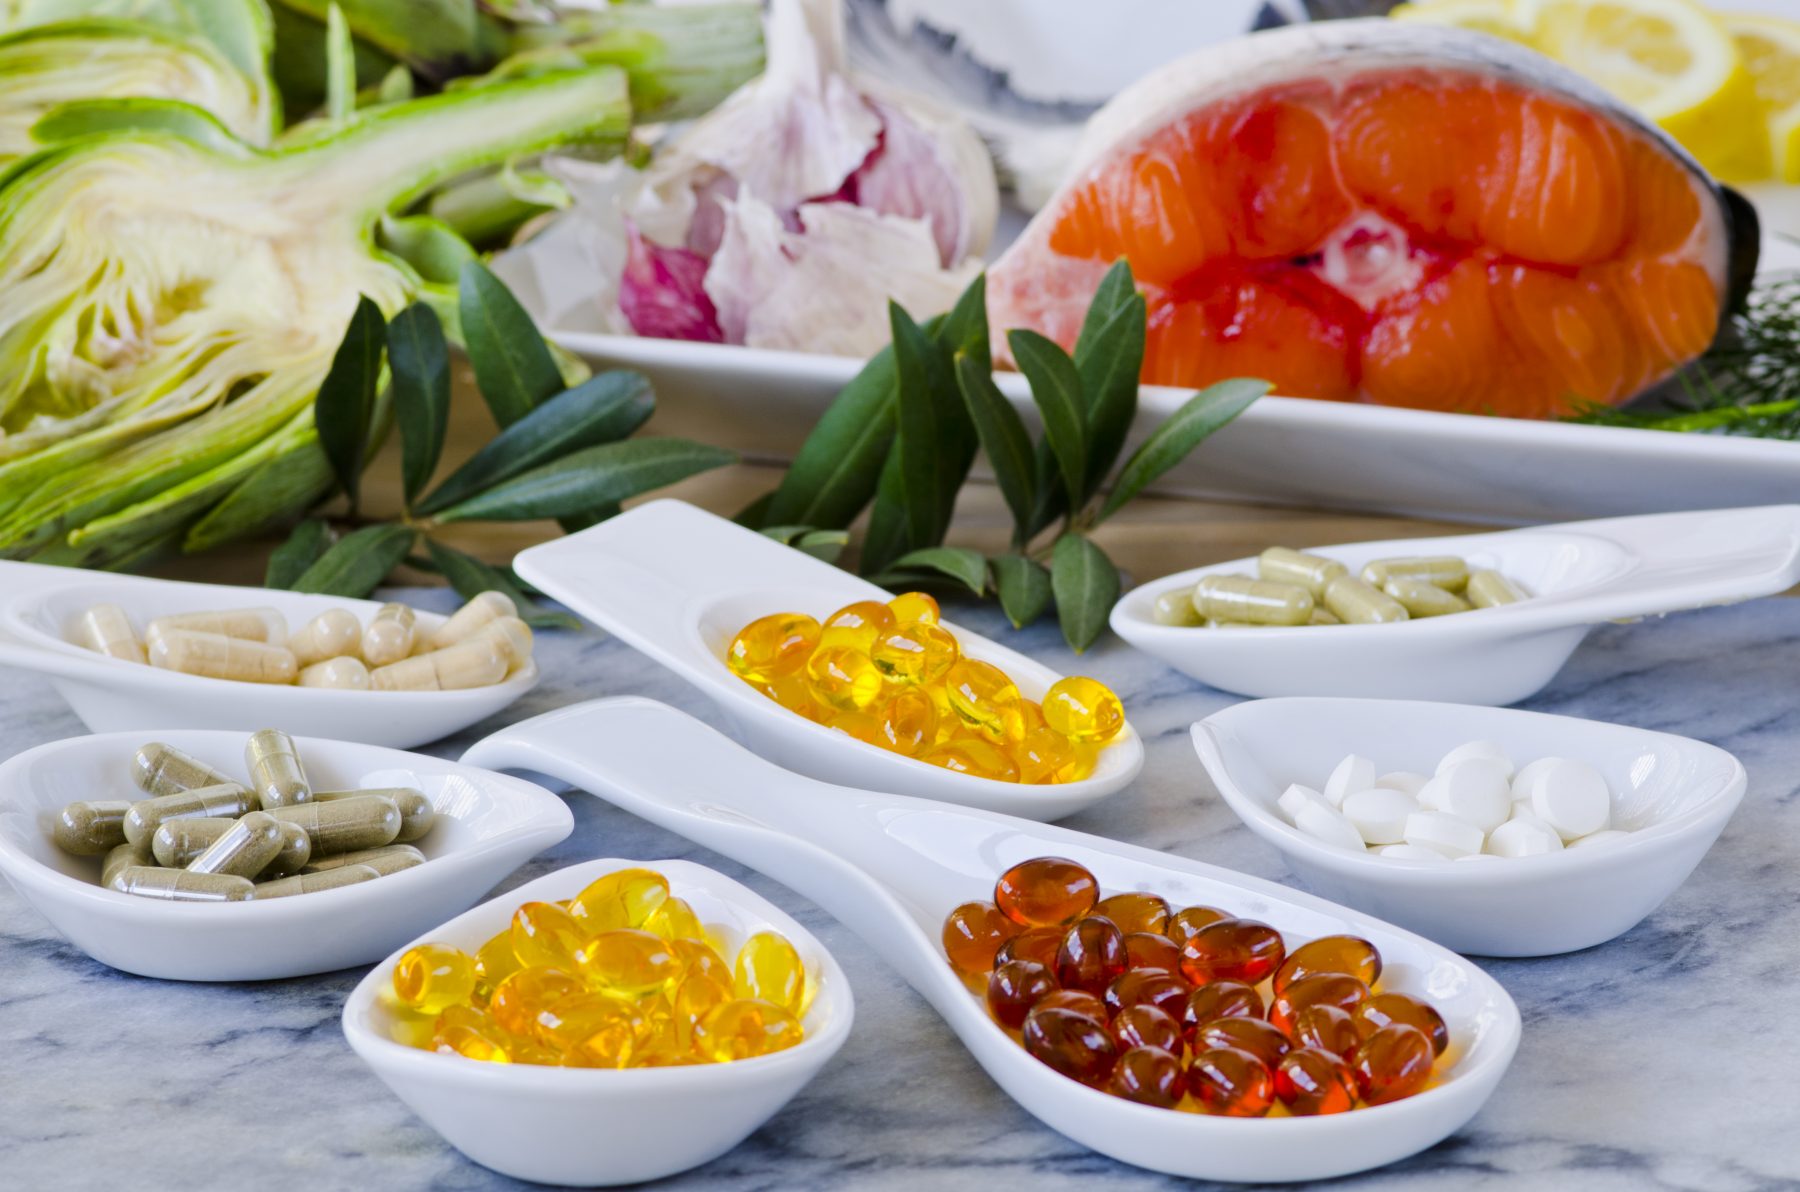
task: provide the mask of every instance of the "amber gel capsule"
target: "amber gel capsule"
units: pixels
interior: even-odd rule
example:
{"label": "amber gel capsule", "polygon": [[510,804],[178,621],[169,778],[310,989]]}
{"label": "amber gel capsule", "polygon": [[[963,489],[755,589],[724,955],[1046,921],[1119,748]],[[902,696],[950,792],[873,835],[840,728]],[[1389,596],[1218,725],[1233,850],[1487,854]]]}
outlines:
{"label": "amber gel capsule", "polygon": [[152,796],[163,796],[206,787],[237,784],[235,779],[180,750],[162,743],[152,742],[141,747],[133,756],[131,768],[134,784]]}
{"label": "amber gel capsule", "polygon": [[124,820],[124,834],[128,842],[149,847],[155,832],[166,820],[208,817],[234,819],[259,807],[257,796],[238,783],[225,783],[134,802]]}
{"label": "amber gel capsule", "polygon": [[132,805],[127,801],[103,801],[99,802],[77,801],[66,805],[58,815],[52,830],[53,841],[66,852],[85,856],[100,855],[125,842],[124,821]]}
{"label": "amber gel capsule", "polygon": [[293,738],[277,729],[264,729],[252,734],[245,747],[245,760],[254,788],[259,796],[263,808],[268,810],[308,802],[312,797],[311,787],[307,780]]}
{"label": "amber gel capsule", "polygon": [[145,648],[135,632],[128,616],[120,606],[108,603],[94,605],[83,613],[77,623],[77,638],[86,648],[110,657],[130,662],[145,663],[147,659]]}

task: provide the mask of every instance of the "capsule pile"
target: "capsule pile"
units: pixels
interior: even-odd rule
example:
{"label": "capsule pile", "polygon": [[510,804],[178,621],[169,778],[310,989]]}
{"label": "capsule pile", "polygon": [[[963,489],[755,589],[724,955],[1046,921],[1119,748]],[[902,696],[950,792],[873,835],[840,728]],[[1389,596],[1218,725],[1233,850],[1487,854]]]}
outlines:
{"label": "capsule pile", "polygon": [[813,982],[793,944],[776,931],[757,932],[744,941],[728,964],[722,939],[702,925],[692,907],[656,871],[634,868],[603,875],[567,902],[528,901],[517,908],[507,929],[483,943],[473,955],[446,944],[426,943],[412,948],[396,963],[385,1000],[393,1016],[392,1037],[410,1046],[479,1061],[613,1069],[730,1062],[786,1050],[804,1039],[803,1018],[814,994]]}
{"label": "capsule pile", "polygon": [[433,631],[422,630],[411,607],[396,603],[383,604],[365,626],[347,609],[327,609],[290,634],[284,615],[270,607],[209,610],[161,616],[148,621],[141,639],[127,611],[115,604],[96,604],[78,617],[72,638],[80,645],[112,658],[200,676],[249,682],[351,690],[444,691],[495,685],[527,665],[533,648],[532,635],[509,596],[489,590],[474,597]]}
{"label": "capsule pile", "polygon": [[1276,928],[1205,905],[1175,910],[1161,895],[1138,891],[1103,896],[1094,874],[1073,860],[1045,856],[1016,864],[998,878],[992,901],[965,902],[946,917],[941,938],[949,962],[970,986],[983,992],[991,1016],[1036,1058],[1066,1077],[1143,1105],[1226,1116],[1320,1115],[1400,1100],[1426,1088],[1450,1041],[1446,1022],[1428,1002],[1381,986],[1382,958],[1372,942],[1353,936],[1321,936],[1290,951]]}
{"label": "capsule pile", "polygon": [[1078,676],[1062,679],[1049,688],[1041,703],[1022,696],[1014,681],[995,665],[963,656],[955,636],[941,625],[936,600],[915,591],[886,602],[858,601],[833,612],[822,624],[805,613],[778,613],[760,618],[741,629],[727,648],[726,661],[733,673],[787,709],[865,743],[953,771],[1006,782],[1048,784],[1080,781],[1093,773],[1099,749],[1122,731],[1126,720],[1118,696],[1095,679]]}
{"label": "capsule pile", "polygon": [[137,750],[131,762],[132,780],[143,796],[128,800],[77,801],[59,811],[50,831],[56,846],[73,855],[102,857],[101,884],[123,893],[176,902],[227,902],[259,900],[305,894],[371,880],[421,864],[426,856],[413,844],[431,832],[436,814],[430,799],[414,788],[314,791],[291,737],[267,728],[250,736],[244,753],[249,782],[242,782],[171,746],[152,742]]}
{"label": "capsule pile", "polygon": [[1497,570],[1473,568],[1456,556],[1395,557],[1373,560],[1355,577],[1341,561],[1274,546],[1258,556],[1258,575],[1206,575],[1191,588],[1170,589],[1159,594],[1152,609],[1155,622],[1170,626],[1226,628],[1387,623],[1459,613],[1519,602],[1529,597],[1525,590]]}

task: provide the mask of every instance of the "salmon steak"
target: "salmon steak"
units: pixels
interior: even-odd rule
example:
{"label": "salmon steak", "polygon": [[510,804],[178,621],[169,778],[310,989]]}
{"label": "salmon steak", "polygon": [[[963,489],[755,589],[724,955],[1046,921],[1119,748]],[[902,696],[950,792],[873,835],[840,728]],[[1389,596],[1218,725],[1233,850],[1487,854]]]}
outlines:
{"label": "salmon steak", "polygon": [[1531,418],[1554,417],[1590,403],[1621,404],[1702,353],[1716,337],[1732,293],[1754,271],[1755,219],[1669,138],[1581,77],[1522,47],[1462,30],[1354,20],[1271,32],[1209,49],[1161,69],[1112,100],[1088,125],[1070,177],[990,271],[990,317],[997,328],[1030,327],[1071,348],[1092,294],[1110,264],[1127,259],[1149,308],[1143,382],[1195,388],[1234,375],[1266,378],[1285,395]]}

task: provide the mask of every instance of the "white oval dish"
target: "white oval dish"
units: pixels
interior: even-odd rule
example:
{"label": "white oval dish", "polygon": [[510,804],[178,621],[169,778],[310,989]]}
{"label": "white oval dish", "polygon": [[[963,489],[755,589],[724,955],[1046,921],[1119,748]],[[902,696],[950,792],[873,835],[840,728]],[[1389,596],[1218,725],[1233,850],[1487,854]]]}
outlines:
{"label": "white oval dish", "polygon": [[370,963],[430,925],[467,907],[524,861],[570,835],[574,818],[560,798],[529,782],[422,755],[365,745],[308,738],[297,739],[301,759],[316,790],[411,786],[430,796],[438,815],[430,832],[414,844],[428,857],[424,864],[357,885],[269,901],[220,904],[173,903],[119,893],[99,886],[100,857],[79,857],[61,851],[50,838],[51,818],[70,801],[144,798],[131,783],[129,764],[135,750],[152,739],[174,746],[230,774],[243,774],[246,733],[187,730],[74,737],[32,748],[0,764],[0,873],[72,943],[100,963],[138,975],[176,980],[235,981],[286,978]]}
{"label": "white oval dish", "polygon": [[[1461,953],[1496,956],[1548,956],[1601,944],[1629,930],[1662,903],[1689,875],[1729,821],[1746,789],[1746,771],[1732,755],[1711,745],[1666,733],[1521,710],[1386,700],[1292,698],[1242,702],[1195,723],[1191,734],[1203,767],[1224,800],[1251,830],[1281,851],[1310,889],[1411,929]],[[1315,786],[1351,752],[1373,759],[1378,771],[1411,770],[1430,773],[1441,755],[1466,741],[1497,741],[1519,765],[1550,755],[1577,758],[1596,766],[1613,792],[1613,826],[1631,830],[1623,840],[1541,855],[1479,863],[1410,861],[1339,848],[1298,831],[1275,804],[1290,782]]]}
{"label": "white oval dish", "polygon": [[1310,552],[1345,562],[1354,574],[1372,559],[1401,555],[1451,554],[1466,558],[1472,567],[1497,568],[1533,595],[1514,605],[1389,624],[1207,629],[1158,625],[1151,614],[1160,593],[1189,588],[1206,574],[1255,573],[1256,558],[1242,559],[1186,571],[1143,585],[1122,598],[1111,612],[1110,625],[1126,641],[1198,680],[1225,691],[1261,697],[1299,695],[1424,699],[1498,706],[1524,700],[1549,682],[1590,629],[1599,623],[1728,604],[1783,591],[1800,581],[1800,504],[1576,522],[1503,532],[1307,548]]}
{"label": "white oval dish", "polygon": [[[723,662],[727,645],[746,623],[773,612],[800,611],[821,618],[857,600],[887,601],[892,594],[849,573],[680,501],[659,499],[589,529],[524,551],[515,559],[514,568],[528,582],[700,688],[715,701],[755,751],[784,767],[826,781],[935,799],[1041,820],[1053,820],[1078,812],[1131,783],[1143,765],[1143,745],[1130,724],[1100,751],[1094,774],[1081,782],[1027,786],[960,774],[868,745],[786,710],[735,676]],[[1028,698],[1038,698],[1062,676],[1027,657],[946,621],[966,655],[1002,667]]]}
{"label": "white oval dish", "polygon": [[[1466,1123],[1493,1092],[1518,1046],[1521,1017],[1506,991],[1476,966],[1437,945],[1370,916],[1239,873],[1142,848],[998,814],[826,784],[777,769],[675,709],[636,697],[578,704],[504,729],[469,749],[465,761],[543,773],[574,783],[641,817],[767,873],[827,910],[860,935],[936,1009],[991,1077],[1029,1113],[1080,1144],[1126,1163],[1184,1177],[1259,1183],[1330,1178],[1381,1166],[1431,1146]],[[1066,1079],[1030,1056],[998,1026],[950,967],[940,946],[942,919],[959,902],[990,897],[997,874],[1016,862],[1048,853],[1072,858],[1091,868],[1106,891],[1152,889],[1176,903],[1213,905],[1276,925],[1292,943],[1344,931],[1371,939],[1385,957],[1384,986],[1425,996],[1442,1012],[1451,1030],[1452,1047],[1437,1085],[1405,1101],[1334,1116],[1238,1119],[1165,1111],[1124,1101]]]}
{"label": "white oval dish", "polygon": [[[534,687],[540,675],[535,661],[493,686],[446,692],[351,691],[234,681],[195,676],[100,655],[71,640],[73,621],[95,603],[113,602],[127,610],[140,634],[149,618],[179,612],[269,606],[284,614],[292,631],[328,608],[348,609],[366,624],[379,602],[258,588],[179,582],[23,563],[0,562],[0,663],[43,673],[92,732],[105,732],[200,724],[249,732],[275,725],[290,733],[406,749],[446,737],[503,709]],[[421,610],[416,613],[420,629],[433,629],[447,618]]]}
{"label": "white oval dish", "polygon": [[[847,979],[824,945],[795,921],[743,885],[703,866],[681,860],[631,861],[605,858],[558,870],[481,905],[404,945],[362,979],[345,1004],[342,1027],[352,1048],[391,1090],[455,1148],[477,1163],[518,1179],[558,1185],[609,1186],[657,1179],[701,1165],[729,1151],[771,1117],[825,1066],[848,1037],[855,1008]],[[723,1064],[607,1070],[488,1063],[428,1052],[395,1042],[388,1033],[392,1018],[379,996],[401,954],[415,944],[434,940],[471,952],[503,929],[524,900],[566,900],[606,872],[640,865],[660,871],[709,928],[720,928],[735,944],[759,930],[776,930],[792,941],[816,983],[816,993],[802,1020],[807,1032],[800,1044],[776,1054]]]}

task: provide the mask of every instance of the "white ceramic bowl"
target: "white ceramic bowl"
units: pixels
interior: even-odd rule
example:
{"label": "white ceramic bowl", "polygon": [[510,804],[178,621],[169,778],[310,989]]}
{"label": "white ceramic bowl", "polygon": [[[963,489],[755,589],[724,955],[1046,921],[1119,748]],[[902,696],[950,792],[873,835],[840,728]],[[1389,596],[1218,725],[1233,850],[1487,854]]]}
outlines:
{"label": "white ceramic bowl", "polygon": [[[606,859],[572,866],[532,881],[423,934],[370,971],[344,1005],[343,1028],[352,1047],[392,1091],[455,1148],[477,1163],[518,1179],[558,1185],[615,1185],[656,1179],[704,1164],[733,1148],[772,1116],[822,1069],[847,1039],[853,1016],[853,997],[843,972],[821,943],[791,918],[744,886],[706,867],[679,860],[637,861]],[[565,900],[605,873],[640,864],[666,875],[674,894],[689,901],[704,924],[719,927],[734,946],[758,930],[774,929],[792,941],[818,985],[803,1021],[807,1036],[796,1046],[773,1055],[718,1065],[612,1070],[492,1064],[423,1051],[394,1041],[388,1032],[393,1019],[378,998],[404,948],[429,940],[473,950],[505,927],[516,907],[526,900]]]}
{"label": "white ceramic bowl", "polygon": [[[1074,1141],[1123,1162],[1187,1178],[1261,1183],[1332,1178],[1390,1163],[1433,1145],[1464,1125],[1481,1108],[1504,1074],[1520,1041],[1520,1015],[1504,989],[1481,969],[1444,948],[1368,915],[1233,871],[1077,832],[980,810],[824,784],[775,767],[681,712],[642,698],[618,698],[571,706],[507,728],[474,745],[464,758],[486,765],[550,774],[774,877],[827,910],[857,933],[935,1008],[989,1075],[1028,1112]],[[1125,1101],[1069,1080],[1030,1056],[997,1024],[949,965],[941,946],[942,919],[960,902],[991,897],[997,874],[1023,859],[1057,854],[1086,864],[1107,892],[1152,889],[1178,904],[1215,906],[1277,926],[1292,946],[1326,934],[1352,933],[1373,941],[1384,958],[1383,986],[1424,996],[1444,1015],[1453,1040],[1434,1086],[1404,1101],[1333,1116],[1236,1119],[1162,1110]]]}
{"label": "white ceramic bowl", "polygon": [[[1143,765],[1143,745],[1130,724],[1100,751],[1094,774],[1079,782],[1049,785],[1007,783],[953,772],[868,745],[782,708],[735,676],[724,663],[726,648],[744,624],[769,613],[799,610],[821,618],[857,600],[887,601],[893,594],[833,566],[680,501],[660,500],[641,506],[590,529],[529,549],[515,558],[515,570],[530,583],[694,684],[713,699],[755,751],[784,767],[822,780],[950,802],[1048,821],[1078,812],[1131,783]],[[1027,698],[1039,698],[1062,676],[1032,659],[946,621],[966,655],[1002,667]]]}
{"label": "white ceramic bowl", "polygon": [[243,774],[244,732],[186,730],[177,732],[106,734],[72,738],[39,746],[0,763],[0,873],[74,945],[101,963],[138,975],[176,980],[233,981],[286,978],[370,963],[428,926],[469,906],[525,860],[570,835],[573,817],[560,798],[529,782],[430,757],[377,747],[308,738],[296,740],[309,778],[317,789],[409,786],[430,796],[438,816],[429,834],[414,843],[427,857],[427,863],[354,886],[269,901],[223,904],[170,903],[116,892],[98,885],[101,857],[76,857],[60,850],[49,837],[53,816],[70,801],[140,798],[129,776],[130,757],[147,740],[161,740],[229,773]]}
{"label": "white ceramic bowl", "polygon": [[[1218,793],[1251,830],[1282,852],[1306,884],[1320,894],[1409,928],[1462,953],[1497,956],[1536,956],[1567,952],[1603,943],[1630,929],[1663,902],[1699,863],[1738,806],[1746,787],[1745,769],[1733,756],[1709,744],[1665,733],[1521,710],[1382,700],[1291,698],[1239,703],[1193,725],[1192,736],[1202,764]],[[1446,751],[1471,740],[1498,741],[1519,766],[1546,755],[1579,758],[1599,768],[1613,792],[1613,826],[1632,831],[1624,841],[1529,857],[1476,862],[1419,863],[1339,848],[1298,831],[1275,804],[1290,782],[1318,788],[1340,759],[1353,752],[1373,759],[1379,772],[1402,770],[1430,773]]]}
{"label": "white ceramic bowl", "polygon": [[1225,691],[1255,696],[1306,695],[1425,699],[1500,705],[1521,701],[1548,683],[1592,627],[1600,623],[1725,604],[1783,591],[1800,581],[1800,505],[1787,505],[1588,521],[1504,532],[1307,548],[1313,553],[1345,562],[1354,574],[1369,560],[1399,555],[1453,554],[1477,567],[1496,568],[1526,588],[1533,598],[1513,605],[1391,624],[1207,629],[1158,625],[1153,618],[1154,601],[1165,591],[1190,589],[1205,574],[1256,573],[1256,558],[1241,559],[1179,573],[1138,587],[1114,605],[1110,624],[1123,639],[1198,680]]}
{"label": "white ceramic bowl", "polygon": [[[74,621],[94,603],[113,602],[127,610],[140,634],[149,619],[166,614],[214,609],[269,606],[283,613],[294,632],[319,613],[334,608],[348,609],[366,624],[379,602],[266,589],[177,582],[21,563],[0,564],[0,663],[43,673],[92,732],[104,732],[200,725],[249,731],[277,725],[290,733],[406,749],[446,737],[503,709],[535,686],[540,674],[534,661],[496,685],[452,692],[353,691],[253,683],[196,676],[98,655],[73,641]],[[417,611],[419,628],[432,630],[446,619],[439,614]]]}

